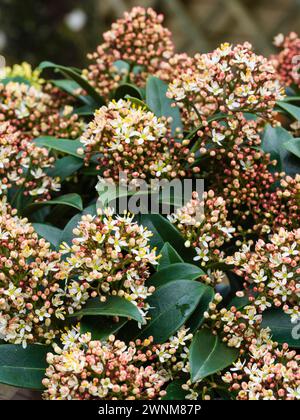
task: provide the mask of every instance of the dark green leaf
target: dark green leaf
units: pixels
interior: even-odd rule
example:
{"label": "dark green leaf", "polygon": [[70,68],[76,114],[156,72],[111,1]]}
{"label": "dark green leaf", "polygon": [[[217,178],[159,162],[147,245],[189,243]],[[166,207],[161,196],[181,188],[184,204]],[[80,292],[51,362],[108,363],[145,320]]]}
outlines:
{"label": "dark green leaf", "polygon": [[278,104],[277,105],[285,111],[296,120],[300,121],[300,107],[284,102],[280,101],[276,103]]}
{"label": "dark green leaf", "polygon": [[190,318],[187,322],[186,325],[189,329],[191,333],[193,333],[198,329],[199,329],[205,320],[204,314],[207,310],[208,312],[210,302],[213,300],[215,294],[213,288],[212,288],[208,286],[204,293],[199,303],[194,312]]}
{"label": "dark green leaf", "polygon": [[207,329],[202,329],[196,333],[191,344],[189,357],[191,372],[191,378],[192,382],[197,382],[208,376],[220,371],[235,362],[240,351],[237,349],[230,348],[223,343],[222,342],[217,335],[213,335],[212,332]]}
{"label": "dark green leaf", "polygon": [[146,338],[153,335],[155,343],[163,343],[179,329],[189,318],[199,303],[207,287],[203,284],[194,281],[186,280],[177,280],[168,283],[158,289],[154,293],[147,301],[151,308],[148,313],[151,319],[138,335],[139,337]]}
{"label": "dark green leaf", "polygon": [[178,128],[182,129],[182,125],[180,113],[178,106],[172,107],[172,99],[167,98],[166,94],[168,89],[168,85],[156,77],[150,76],[148,79],[146,86],[146,102],[155,115],[159,117],[163,116],[168,117],[172,117],[172,131],[174,132],[175,129]]}
{"label": "dark green leaf", "polygon": [[59,177],[61,181],[63,181],[83,167],[83,160],[78,158],[74,156],[66,156],[62,158],[57,160],[56,159],[55,166],[48,171],[48,174],[53,177]]}
{"label": "dark green leaf", "polygon": [[35,144],[36,144],[41,147],[45,147],[51,149],[71,155],[81,159],[83,159],[84,156],[78,154],[77,151],[79,148],[83,149],[83,144],[79,141],[81,140],[58,139],[57,138],[50,136],[42,136],[44,137],[39,137],[33,140]]}
{"label": "dark green leaf", "polygon": [[264,311],[263,314],[262,328],[270,327],[272,334],[272,339],[277,342],[281,344],[286,343],[291,347],[296,348],[300,348],[300,325],[296,323],[291,323],[291,319],[289,315],[285,314],[281,309],[272,309],[274,308]]}
{"label": "dark green leaf", "polygon": [[127,322],[127,320],[123,318],[118,322],[114,322],[114,321],[111,317],[101,316],[86,316],[81,319],[80,325],[80,329],[81,333],[85,333],[90,332],[93,340],[101,340],[99,341],[105,340],[112,334],[116,334]]}
{"label": "dark green leaf", "polygon": [[152,285],[157,288],[162,286],[172,281],[180,279],[190,280],[194,280],[199,279],[199,277],[205,274],[200,268],[194,265],[186,263],[175,263],[165,267],[164,267],[152,275],[148,282],[149,285]]}
{"label": "dark green leaf", "polygon": [[65,76],[75,81],[99,106],[105,105],[105,102],[101,95],[99,95],[97,91],[91,86],[87,80],[82,77],[79,73],[72,68],[56,64],[48,61],[43,61],[45,62],[40,63],[39,67],[41,70],[49,68],[56,70],[63,74]]}
{"label": "dark green leaf", "polygon": [[2,344],[0,347],[0,383],[22,388],[27,388],[39,390],[43,389],[42,380],[45,375],[45,371],[47,366],[46,360],[46,356],[49,351],[51,351],[51,347],[40,345],[30,345],[25,349],[20,345]]}
{"label": "dark green leaf", "polygon": [[83,215],[88,214],[95,215],[96,213],[96,206],[97,205],[93,204],[86,208],[80,213],[75,215],[67,224],[62,232],[61,238],[60,239],[60,243],[65,242],[70,245],[72,244],[72,240],[74,236],[73,233],[73,229],[77,226]]}
{"label": "dark green leaf", "polygon": [[132,98],[136,98],[140,100],[142,99],[142,95],[139,89],[139,88],[132,84],[126,83],[121,85],[116,89],[114,96],[114,98],[115,100],[124,99],[128,96]]}
{"label": "dark green leaf", "polygon": [[45,239],[52,244],[55,249],[59,247],[62,231],[56,227],[50,225],[38,223],[33,223],[33,228],[34,226],[35,230],[39,236]]}
{"label": "dark green leaf", "polygon": [[142,316],[138,309],[135,305],[128,301],[120,297],[116,296],[109,296],[105,302],[100,302],[99,298],[95,298],[88,300],[84,307],[78,312],[72,315],[72,317],[93,316],[101,315],[108,316],[117,316],[124,317],[136,320],[138,322],[143,323],[144,321]]}
{"label": "dark green leaf", "polygon": [[24,214],[28,214],[29,213],[35,209],[43,206],[54,205],[64,205],[72,207],[77,209],[78,210],[83,210],[82,200],[80,196],[78,194],[74,193],[70,193],[56,198],[48,201],[37,202],[33,203],[26,208],[24,212]]}
{"label": "dark green leaf", "polygon": [[163,397],[162,396],[162,400],[170,400],[168,401],[175,400],[185,400],[185,398],[188,393],[188,392],[182,389],[182,385],[186,382],[182,380],[175,380],[168,385],[166,390],[167,394]]}
{"label": "dark green leaf", "polygon": [[159,266],[158,264],[157,269],[158,271],[172,264],[179,263],[183,263],[183,260],[173,247],[167,242],[166,242],[160,252],[161,258],[160,256],[159,262]]}
{"label": "dark green leaf", "polygon": [[283,144],[284,148],[290,152],[298,158],[300,158],[300,138],[294,138],[290,140],[287,142]]}

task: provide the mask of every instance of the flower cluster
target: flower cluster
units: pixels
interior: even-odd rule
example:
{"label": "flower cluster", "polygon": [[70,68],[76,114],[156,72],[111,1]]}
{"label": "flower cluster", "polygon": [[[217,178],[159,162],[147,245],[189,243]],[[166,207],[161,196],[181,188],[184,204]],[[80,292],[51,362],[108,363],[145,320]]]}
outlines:
{"label": "flower cluster", "polygon": [[37,68],[38,69],[32,69],[32,67],[28,62],[24,62],[20,64],[16,64],[11,67],[5,67],[0,70],[0,79],[11,79],[16,80],[23,79],[27,81],[37,89],[41,89],[42,84],[45,82],[40,76],[41,74],[41,70]]}
{"label": "flower cluster", "polygon": [[14,129],[9,123],[0,123],[0,195],[7,194],[10,189],[17,188],[26,196],[30,196],[36,199],[49,199],[51,191],[59,191],[60,187],[59,179],[47,175],[46,171],[53,166],[54,158],[50,157],[47,149],[39,147],[23,138],[22,134]]}
{"label": "flower cluster", "polygon": [[249,357],[245,357],[238,361],[223,377],[223,381],[229,385],[229,391],[235,395],[237,400],[300,400],[300,355],[296,355],[296,351],[291,351],[285,343],[281,349],[269,338],[265,337],[264,339],[259,338],[253,341],[249,349]]}
{"label": "flower cluster", "polygon": [[149,8],[145,9],[141,7],[134,7],[129,13],[125,13],[123,18],[117,20],[112,26],[110,30],[103,35],[104,39],[104,43],[98,46],[97,51],[87,56],[95,62],[83,73],[94,87],[106,98],[118,85],[123,80],[129,80],[140,86],[144,85],[147,77],[149,74],[153,75],[159,70],[163,62],[167,61],[173,53],[174,48],[171,39],[171,35],[170,31],[162,26],[163,16],[157,15],[155,11]]}
{"label": "flower cluster", "polygon": [[[285,313],[289,314],[292,322],[297,322],[300,317],[299,301],[300,289],[299,276],[300,272],[299,268],[300,254],[300,230],[288,231],[281,227],[278,232],[270,237],[270,241],[266,243],[261,239],[256,242],[254,253],[245,247],[240,251],[235,253],[234,256],[227,258],[227,263],[235,266],[237,274],[243,277],[247,283],[253,285],[253,291],[249,290],[250,300],[261,312],[272,306],[281,307]],[[253,292],[258,292],[258,297],[252,296]]]}
{"label": "flower cluster", "polygon": [[143,314],[147,307],[144,301],[154,291],[154,287],[147,287],[145,283],[150,274],[150,265],[158,264],[155,249],[151,249],[149,241],[152,233],[142,226],[133,221],[133,216],[126,215],[114,217],[112,209],[105,209],[104,211],[98,210],[98,218],[90,215],[83,216],[74,232],[75,238],[71,247],[66,244],[62,246],[61,252],[68,254],[66,261],[62,264],[60,276],[64,278],[79,278],[68,283],[67,294],[71,302],[69,310],[79,309],[89,297],[97,298],[104,302],[107,296],[113,295],[123,297],[136,305]]}
{"label": "flower cluster", "polygon": [[111,178],[118,183],[121,171],[127,176],[128,180],[141,179],[146,180],[151,177],[172,179],[178,176],[186,176],[185,166],[187,161],[192,164],[195,158],[188,148],[188,141],[181,142],[172,138],[168,121],[163,118],[158,118],[150,111],[141,107],[137,107],[128,100],[126,101],[121,99],[117,102],[113,101],[97,110],[93,121],[88,126],[80,139],[86,149],[78,151],[85,154],[85,161],[89,162],[93,155],[97,155],[99,163],[99,169],[105,168],[103,174],[105,178]]}
{"label": "flower cluster", "polygon": [[50,244],[43,239],[39,239],[32,225],[28,223],[27,219],[20,219],[12,209],[4,201],[0,201],[0,338],[10,343],[21,344],[26,347],[27,343],[51,343],[58,332],[57,321],[64,319],[65,310],[63,297],[64,293],[56,279],[59,268],[60,254],[50,250]]}
{"label": "flower cluster", "polygon": [[111,335],[105,342],[91,340],[91,334],[82,335],[75,329],[62,336],[63,348],[54,345],[55,354],[49,353],[46,358],[49,365],[46,371],[46,378],[42,381],[46,389],[43,395],[44,399],[57,400],[126,400],[159,399],[166,394],[164,389],[172,377],[169,370],[169,366],[175,366],[175,372],[182,368],[183,362],[177,362],[178,359],[187,357],[186,341],[190,340],[192,336],[183,328],[165,344],[159,345],[153,344],[153,337],[143,340],[130,341],[128,345]]}
{"label": "flower cluster", "polygon": [[300,89],[300,78],[299,74],[300,56],[300,38],[295,32],[291,32],[288,36],[284,37],[284,35],[280,34],[275,37],[274,42],[275,46],[280,50],[277,55],[274,55],[270,58],[282,83],[287,86],[295,86]]}
{"label": "flower cluster", "polygon": [[231,239],[235,230],[228,219],[228,214],[225,203],[222,197],[217,197],[212,190],[203,193],[202,200],[195,191],[193,197],[184,207],[177,210],[174,214],[169,217],[170,221],[176,225],[186,240],[185,246],[194,248],[197,255],[193,258],[208,269],[208,275],[203,277],[203,280],[208,283],[217,283],[223,281],[223,273],[215,268],[224,260],[224,253],[222,250],[222,246]]}
{"label": "flower cluster", "polygon": [[189,111],[188,116],[190,122],[196,120],[198,125],[206,121],[208,117],[218,112],[233,115],[237,112],[254,113],[258,116],[272,120],[273,116],[273,109],[277,100],[283,97],[283,91],[276,77],[276,73],[270,62],[263,57],[255,54],[252,50],[252,46],[248,43],[234,47],[227,43],[222,45],[211,53],[194,56],[196,69],[186,70],[170,83],[167,95],[172,99],[182,108]]}
{"label": "flower cluster", "polygon": [[24,138],[31,139],[45,134],[62,138],[76,138],[80,136],[83,128],[83,123],[75,113],[74,115],[72,106],[65,106],[62,111],[56,106],[61,104],[54,96],[49,94],[42,90],[26,83],[10,81],[6,84],[0,83],[0,121],[10,121],[12,125],[21,131]]}

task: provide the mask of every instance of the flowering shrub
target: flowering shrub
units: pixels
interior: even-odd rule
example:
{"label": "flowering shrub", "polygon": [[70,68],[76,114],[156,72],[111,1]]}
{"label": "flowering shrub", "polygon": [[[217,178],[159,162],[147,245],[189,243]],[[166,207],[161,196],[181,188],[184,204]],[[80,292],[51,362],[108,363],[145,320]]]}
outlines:
{"label": "flowering shrub", "polygon": [[[276,37],[279,53],[267,58],[254,53],[249,43],[234,45],[224,43],[212,52],[191,56],[175,53],[170,31],[163,26],[163,17],[151,9],[136,7],[114,23],[95,52],[88,56],[91,62],[87,69],[80,70],[45,61],[35,70],[27,62],[2,69],[0,77],[0,383],[40,390],[45,400],[149,400],[168,399],[299,400],[300,250],[299,210],[300,194],[299,85],[296,72],[300,38],[295,34]],[[63,78],[47,80],[45,70],[62,73]]]}

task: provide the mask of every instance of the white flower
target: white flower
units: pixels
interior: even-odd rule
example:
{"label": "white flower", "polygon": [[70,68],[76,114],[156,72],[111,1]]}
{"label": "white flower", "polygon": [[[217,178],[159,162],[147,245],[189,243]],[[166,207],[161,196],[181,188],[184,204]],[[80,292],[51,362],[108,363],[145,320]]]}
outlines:
{"label": "white flower", "polygon": [[212,140],[213,142],[219,144],[217,145],[221,145],[221,142],[225,139],[225,135],[224,135],[221,133],[217,133],[215,129],[213,129],[212,132]]}

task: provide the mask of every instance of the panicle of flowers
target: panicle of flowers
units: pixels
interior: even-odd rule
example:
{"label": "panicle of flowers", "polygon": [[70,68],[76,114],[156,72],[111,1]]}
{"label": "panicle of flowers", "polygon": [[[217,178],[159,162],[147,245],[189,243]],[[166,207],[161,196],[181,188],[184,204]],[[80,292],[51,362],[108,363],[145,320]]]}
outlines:
{"label": "panicle of flowers", "polygon": [[256,55],[252,50],[251,44],[247,43],[235,46],[225,43],[211,53],[195,55],[196,71],[193,69],[185,71],[170,83],[167,96],[175,101],[181,108],[189,110],[189,121],[197,121],[198,125],[217,112],[232,115],[238,112],[254,113],[263,118],[273,120],[273,109],[277,100],[283,97],[284,92],[277,79],[275,70],[269,61],[262,56]]}
{"label": "panicle of flowers", "polygon": [[66,106],[61,110],[57,107],[61,104],[56,98],[43,90],[37,88],[26,83],[10,81],[6,84],[0,83],[0,121],[10,121],[11,124],[21,131],[24,138],[31,139],[45,134],[62,138],[75,138],[79,137],[83,129],[83,122],[79,119],[78,115],[73,113],[73,106]]}
{"label": "panicle of flowers", "polygon": [[65,310],[64,305],[64,293],[56,279],[59,266],[60,254],[50,250],[50,244],[43,239],[39,239],[32,225],[25,219],[19,218],[6,202],[3,199],[0,203],[0,338],[7,342],[15,344],[22,344],[24,348],[29,343],[51,343],[58,333],[57,322],[64,319]]}
{"label": "panicle of flowers", "polygon": [[97,110],[93,121],[88,126],[80,139],[85,148],[78,151],[85,154],[85,161],[88,163],[93,155],[98,155],[99,169],[105,168],[103,174],[104,178],[109,178],[118,183],[120,173],[125,173],[129,181],[137,179],[147,180],[151,178],[159,178],[172,179],[179,175],[183,177],[187,174],[185,167],[188,161],[191,165],[194,161],[194,156],[188,149],[189,140],[180,141],[182,136],[178,133],[178,139],[172,138],[168,121],[163,118],[158,118],[150,111],[141,107],[137,107],[128,100],[113,101]]}
{"label": "panicle of flowers", "polygon": [[72,279],[75,275],[78,280],[69,280],[67,287],[67,293],[70,303],[69,311],[80,309],[89,297],[97,298],[104,302],[108,296],[121,296],[136,305],[143,315],[148,308],[145,299],[154,292],[154,287],[148,287],[145,283],[150,274],[150,265],[156,265],[158,257],[154,249],[150,248],[150,238],[152,234],[149,230],[133,221],[133,216],[129,215],[119,216],[113,216],[113,210],[108,208],[104,210],[98,210],[98,216],[94,217],[90,215],[83,216],[77,227],[73,230],[75,237],[71,247],[64,243],[60,252],[68,254],[66,261],[61,265],[61,278]]}
{"label": "panicle of flowers", "polygon": [[[154,75],[160,68],[163,62],[167,61],[173,53],[174,49],[170,31],[162,25],[163,17],[150,8],[135,7],[129,12],[125,12],[124,17],[113,23],[111,29],[103,35],[104,39],[104,43],[98,46],[96,51],[88,55],[88,58],[94,62],[83,73],[90,82],[103,96],[108,97],[111,92],[124,80],[129,80],[139,86],[144,86],[148,75]],[[124,62],[120,69],[118,65],[119,62]]]}
{"label": "panicle of flowers", "polygon": [[217,264],[221,263],[224,259],[224,254],[221,247],[232,238],[235,231],[228,219],[228,213],[224,199],[215,195],[214,191],[204,192],[201,200],[196,192],[193,193],[192,198],[184,207],[177,210],[176,213],[170,216],[169,220],[176,225],[186,239],[185,246],[194,248],[197,255],[193,259],[209,269],[209,274],[201,279],[208,283],[220,283],[223,279],[223,273],[213,268]]}
{"label": "panicle of flowers", "polygon": [[234,395],[237,400],[300,400],[300,355],[297,355],[295,350],[290,350],[286,343],[280,348],[270,340],[265,338],[254,340],[249,348],[249,355],[242,358],[223,376],[223,380],[229,387],[229,391]]}
{"label": "panicle of flowers", "polygon": [[60,190],[59,178],[53,178],[45,172],[53,166],[54,158],[49,156],[49,150],[39,147],[23,138],[20,132],[15,130],[8,122],[4,123],[0,123],[0,195],[7,194],[10,188],[15,187],[22,189],[25,196],[30,196],[36,199],[50,199],[51,192]]}
{"label": "panicle of flowers", "polygon": [[277,35],[274,40],[274,44],[279,50],[278,54],[271,56],[271,60],[277,72],[278,77],[285,86],[294,86],[300,89],[300,77],[299,73],[300,57],[300,39],[296,32],[291,32],[289,35],[285,36],[282,34]]}
{"label": "panicle of flowers", "polygon": [[[48,353],[47,360],[49,366],[46,371],[46,378],[42,381],[46,389],[43,395],[44,399],[57,400],[122,400],[159,399],[167,393],[164,389],[171,378],[169,368],[172,364],[176,366],[175,371],[179,369],[178,357],[175,353],[180,353],[192,336],[183,328],[164,345],[153,344],[153,337],[143,340],[130,341],[128,345],[124,342],[117,339],[112,335],[104,342],[92,340],[89,333],[81,335],[76,328],[62,336],[63,348],[54,345],[55,353]],[[184,359],[188,356],[184,349]]]}
{"label": "panicle of flowers", "polygon": [[[267,243],[261,239],[256,242],[254,251],[252,252],[248,249],[243,249],[232,256],[227,258],[227,263],[235,266],[236,273],[244,278],[246,282],[246,294],[249,294],[249,298],[253,305],[258,308],[261,312],[270,307],[282,307],[283,311],[290,316],[292,323],[299,321],[300,315],[299,301],[300,291],[300,284],[299,279],[300,270],[299,266],[300,256],[300,229],[292,231],[287,231],[282,226],[277,233],[272,235]],[[247,284],[253,286],[253,290],[250,290]],[[252,294],[258,292],[257,298]]]}

